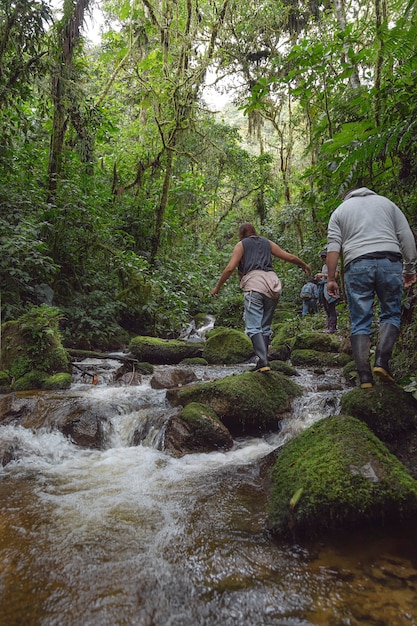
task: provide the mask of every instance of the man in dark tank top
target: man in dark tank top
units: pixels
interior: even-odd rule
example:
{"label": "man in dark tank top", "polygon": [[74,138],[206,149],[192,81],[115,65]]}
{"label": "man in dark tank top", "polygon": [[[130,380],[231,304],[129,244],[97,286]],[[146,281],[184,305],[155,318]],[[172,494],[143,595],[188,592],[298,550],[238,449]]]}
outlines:
{"label": "man in dark tank top", "polygon": [[240,286],[244,292],[244,307],[245,331],[252,341],[254,351],[258,358],[256,370],[263,372],[270,370],[268,359],[268,348],[271,337],[271,323],[281,292],[281,283],[273,268],[272,261],[272,256],[299,266],[307,274],[311,273],[310,266],[296,256],[285,251],[275,243],[262,236],[258,236],[252,223],[246,222],[239,227],[239,240],[234,249],[232,255],[210,295],[214,296],[218,294],[222,286],[238,267]]}

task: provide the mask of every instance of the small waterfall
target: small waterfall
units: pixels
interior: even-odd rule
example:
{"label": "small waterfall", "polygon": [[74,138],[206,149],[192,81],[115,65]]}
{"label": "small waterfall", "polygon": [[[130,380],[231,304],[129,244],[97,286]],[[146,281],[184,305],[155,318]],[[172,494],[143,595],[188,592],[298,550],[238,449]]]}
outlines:
{"label": "small waterfall", "polygon": [[192,341],[199,342],[205,339],[206,333],[214,327],[215,317],[211,315],[206,315],[203,325],[197,327],[195,320],[192,320],[190,323],[180,335],[180,339],[185,339],[188,341]]}

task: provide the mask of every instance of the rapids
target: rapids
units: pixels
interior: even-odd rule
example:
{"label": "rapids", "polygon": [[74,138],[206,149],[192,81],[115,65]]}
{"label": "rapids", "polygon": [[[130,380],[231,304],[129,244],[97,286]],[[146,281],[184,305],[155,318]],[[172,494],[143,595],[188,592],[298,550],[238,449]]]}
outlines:
{"label": "rapids", "polygon": [[[76,376],[71,389],[51,397],[54,406],[74,395],[88,406],[103,405],[112,424],[105,451],[79,449],[48,423],[38,430],[9,425],[0,427],[0,443],[14,443],[20,459],[0,469],[0,568],[1,626],[204,626],[357,626],[390,626],[417,624],[417,545],[414,528],[397,537],[387,532],[350,535],[308,545],[284,544],[273,539],[268,532],[268,470],[276,450],[293,436],[317,420],[338,412],[343,386],[338,369],[319,374],[303,369],[297,379],[306,392],[293,403],[292,413],[283,421],[281,431],[266,437],[237,440],[231,451],[189,455],[177,460],[157,450],[166,415],[172,410],[165,398],[165,391],[151,389],[147,376],[137,387],[112,387],[106,374],[114,366],[100,363],[100,383],[96,387]],[[211,379],[243,371],[245,367],[195,367],[199,379]],[[131,446],[132,434],[139,429],[145,433],[140,446]]]}

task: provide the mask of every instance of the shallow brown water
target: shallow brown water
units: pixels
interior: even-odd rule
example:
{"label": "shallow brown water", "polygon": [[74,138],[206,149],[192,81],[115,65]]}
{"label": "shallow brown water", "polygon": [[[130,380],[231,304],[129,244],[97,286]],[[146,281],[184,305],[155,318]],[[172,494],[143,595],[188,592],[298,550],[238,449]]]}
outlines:
{"label": "shallow brown water", "polygon": [[[155,626],[307,626],[397,626],[417,624],[417,545],[415,529],[358,532],[308,545],[275,542],[268,532],[267,505],[267,459],[277,445],[276,438],[239,441],[229,453],[196,454],[175,460],[148,446],[126,447],[121,440],[106,451],[84,451],[75,448],[58,433],[47,429],[38,432],[9,426],[0,428],[0,438],[19,441],[20,462],[7,465],[0,473],[0,626],[97,626],[110,625]],[[128,391],[90,390],[98,402],[113,402],[119,407],[116,419],[124,433],[130,420]],[[305,424],[314,419],[312,413],[305,417]]]}

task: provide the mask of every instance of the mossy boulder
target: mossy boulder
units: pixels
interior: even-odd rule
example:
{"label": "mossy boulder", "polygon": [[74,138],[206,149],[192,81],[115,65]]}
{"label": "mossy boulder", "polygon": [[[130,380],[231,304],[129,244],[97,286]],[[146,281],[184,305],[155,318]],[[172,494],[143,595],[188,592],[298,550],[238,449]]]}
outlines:
{"label": "mossy boulder", "polygon": [[388,385],[378,384],[371,388],[363,390],[358,387],[347,392],[341,399],[341,407],[342,411],[357,418],[366,423],[378,438],[390,445],[408,433],[417,428],[417,402],[412,395],[404,392],[402,388],[396,385]]}
{"label": "mossy boulder", "polygon": [[387,522],[401,522],[417,514],[417,482],[412,478],[403,465],[370,430],[362,421],[350,416],[334,416],[319,421],[286,444],[279,455],[272,471],[271,530],[281,538],[307,537],[312,538],[322,535],[331,530],[337,530],[368,525],[381,525]]}
{"label": "mossy boulder", "polygon": [[281,360],[270,360],[270,366],[273,371],[281,372],[287,376],[297,376],[299,375],[296,369],[292,366],[285,362]]}
{"label": "mossy boulder", "polygon": [[11,382],[10,377],[8,373],[3,371],[0,371],[0,394],[5,394],[10,392],[11,390],[10,384]]}
{"label": "mossy boulder", "polygon": [[293,322],[289,321],[273,327],[272,341],[269,347],[269,358],[284,361],[289,360],[295,340],[294,332],[294,327]]}
{"label": "mossy boulder", "polygon": [[258,434],[279,429],[279,422],[290,408],[292,399],[302,394],[302,389],[291,380],[279,372],[270,371],[265,373],[255,372],[250,372],[205,383],[201,383],[177,390],[167,390],[167,398],[175,405],[186,405],[192,402],[197,402],[207,405],[213,409],[217,415],[234,436],[248,434]]}
{"label": "mossy boulder", "polygon": [[164,441],[164,450],[174,456],[179,457],[187,453],[204,452],[208,452],[218,450],[229,450],[233,445],[233,439],[231,434],[219,419],[215,412],[208,406],[200,403],[192,402],[183,408],[179,415],[170,419],[165,432]]}
{"label": "mossy boulder", "polygon": [[192,357],[190,358],[186,358],[181,361],[181,365],[197,365],[206,366],[208,365],[208,361],[202,357]]}
{"label": "mossy boulder", "polygon": [[355,361],[354,360],[350,360],[343,368],[343,375],[347,383],[348,383],[352,386],[357,386],[355,385],[359,383],[359,378],[357,373]]}
{"label": "mossy boulder", "polygon": [[140,361],[145,361],[154,364],[177,364],[186,358],[201,356],[202,348],[202,344],[180,340],[167,340],[154,337],[144,336],[136,336],[131,341],[129,345],[130,352]]}
{"label": "mossy boulder", "polygon": [[252,342],[244,332],[237,330],[223,327],[219,327],[212,330],[207,333],[206,340],[203,351],[203,357],[211,364],[232,364],[241,363],[249,359],[253,354],[253,349]]}
{"label": "mossy boulder", "polygon": [[13,384],[13,391],[20,391],[41,389],[48,376],[45,372],[40,371],[36,370],[31,371],[16,379]]}
{"label": "mossy boulder", "polygon": [[291,361],[294,366],[329,366],[327,367],[338,366],[342,367],[352,359],[348,354],[344,353],[327,352],[323,352],[310,349],[294,349],[291,353]]}
{"label": "mossy boulder", "polygon": [[68,354],[62,345],[59,330],[59,322],[61,315],[57,309],[44,305],[32,309],[17,320],[7,322],[2,325],[2,345],[0,361],[0,368],[7,373],[14,382],[13,390],[25,390],[41,388],[46,378],[59,373],[69,373],[71,368]]}
{"label": "mossy boulder", "polygon": [[283,343],[288,343],[292,346],[295,340],[295,336],[296,332],[294,325],[290,320],[279,325],[274,325],[273,330],[272,341],[272,345],[275,346],[279,345]]}
{"label": "mossy boulder", "polygon": [[319,352],[325,352],[336,353],[340,352],[343,348],[341,339],[333,334],[326,334],[318,332],[302,332],[297,334],[294,340],[293,347],[294,350],[311,350]]}
{"label": "mossy boulder", "polygon": [[278,360],[284,362],[290,359],[292,346],[290,342],[279,343],[273,340],[271,344],[268,351],[269,359]]}
{"label": "mossy boulder", "polygon": [[72,375],[64,372],[62,372],[48,377],[44,380],[42,385],[42,389],[49,390],[65,389],[69,389],[72,382]]}

